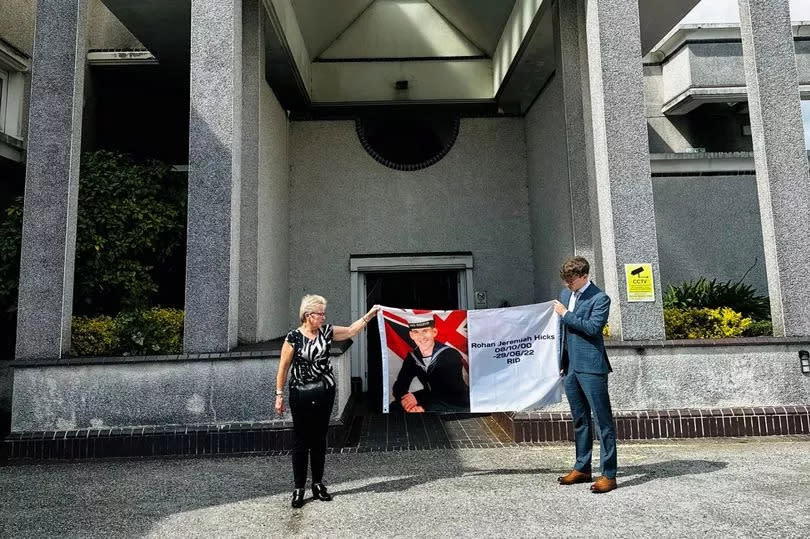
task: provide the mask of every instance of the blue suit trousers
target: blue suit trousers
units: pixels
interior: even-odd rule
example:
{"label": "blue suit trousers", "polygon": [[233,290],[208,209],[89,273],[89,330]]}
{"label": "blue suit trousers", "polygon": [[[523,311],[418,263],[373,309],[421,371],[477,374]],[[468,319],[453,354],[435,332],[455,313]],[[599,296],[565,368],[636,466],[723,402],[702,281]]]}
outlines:
{"label": "blue suit trousers", "polygon": [[599,426],[600,444],[600,458],[602,475],[608,478],[615,478],[617,469],[616,436],[608,390],[608,375],[577,372],[569,370],[565,377],[564,384],[567,398],[572,412],[574,428],[576,455],[575,469],[588,474],[591,470],[593,438],[591,412],[592,410]]}

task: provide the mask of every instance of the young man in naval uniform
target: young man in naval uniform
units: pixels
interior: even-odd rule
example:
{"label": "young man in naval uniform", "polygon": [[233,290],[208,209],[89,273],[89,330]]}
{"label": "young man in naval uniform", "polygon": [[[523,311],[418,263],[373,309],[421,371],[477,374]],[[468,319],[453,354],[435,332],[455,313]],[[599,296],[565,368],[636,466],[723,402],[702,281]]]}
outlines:
{"label": "young man in naval uniform", "polygon": [[[402,366],[393,387],[393,395],[406,412],[469,412],[469,389],[463,375],[463,363],[462,356],[456,349],[436,341],[437,332],[433,315],[409,323],[409,335],[417,347],[409,353]],[[422,383],[423,389],[412,392],[408,391],[414,377]]]}

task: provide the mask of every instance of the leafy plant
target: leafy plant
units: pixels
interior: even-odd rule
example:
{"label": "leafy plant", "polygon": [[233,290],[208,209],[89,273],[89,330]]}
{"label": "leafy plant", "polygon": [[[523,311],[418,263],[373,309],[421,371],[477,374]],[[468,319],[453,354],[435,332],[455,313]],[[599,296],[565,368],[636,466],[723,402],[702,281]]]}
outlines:
{"label": "leafy plant", "polygon": [[22,197],[17,197],[5,211],[5,216],[0,223],[0,356],[12,356],[15,342],[19,269],[23,210]]}
{"label": "leafy plant", "polygon": [[6,210],[4,219],[0,224],[0,309],[5,313],[12,313],[16,311],[17,295],[17,286],[18,282],[22,227],[23,207],[23,197],[16,198]]}
{"label": "leafy plant", "polygon": [[182,345],[184,314],[182,310],[167,308],[153,308],[147,310],[122,312],[114,318],[108,316],[86,317],[74,317],[72,328],[72,355],[81,356],[120,355],[152,355],[175,354],[182,352]]}
{"label": "leafy plant", "polygon": [[156,266],[165,271],[173,253],[185,244],[185,184],[176,176],[171,174],[169,165],[157,161],[137,162],[127,155],[106,151],[97,151],[82,155],[77,232],[74,308],[77,313],[91,314],[143,309],[149,305],[158,289]]}
{"label": "leafy plant", "polygon": [[72,318],[72,336],[71,340],[72,354],[78,356],[88,356],[111,355],[116,354],[119,348],[119,339],[114,319],[108,316],[88,317],[77,316]]}
{"label": "leafy plant", "polygon": [[754,320],[746,329],[742,335],[746,337],[769,336],[773,336],[773,325],[771,320]]}
{"label": "leafy plant", "polygon": [[704,308],[684,308],[670,307],[664,309],[665,332],[668,339],[707,339],[741,337],[753,321],[738,312],[726,307],[716,309]]}
{"label": "leafy plant", "polygon": [[[169,165],[157,161],[137,162],[123,154],[106,151],[83,153],[79,186],[79,202],[74,279],[74,314],[81,315],[113,314],[123,310],[135,310],[147,308],[159,294],[162,302],[181,304],[183,299],[178,294],[184,271],[186,203],[186,189],[184,175],[171,172]],[[0,227],[0,349],[8,354],[13,348],[17,304],[23,213],[23,197],[19,195],[6,209]],[[78,345],[92,350],[96,344],[85,342]],[[80,319],[77,324],[81,328],[84,321]]]}
{"label": "leafy plant", "polygon": [[178,309],[167,309],[155,308],[149,310],[120,313],[116,318],[116,323],[121,344],[121,353],[132,355],[146,355],[178,353],[182,351],[184,312]]}
{"label": "leafy plant", "polygon": [[756,295],[756,290],[750,285],[740,282],[734,283],[730,281],[720,283],[715,279],[709,281],[704,278],[693,281],[685,282],[676,287],[670,285],[663,298],[663,308],[696,309],[715,309],[726,307],[740,313],[745,317],[760,320],[770,318],[770,306],[768,296]]}

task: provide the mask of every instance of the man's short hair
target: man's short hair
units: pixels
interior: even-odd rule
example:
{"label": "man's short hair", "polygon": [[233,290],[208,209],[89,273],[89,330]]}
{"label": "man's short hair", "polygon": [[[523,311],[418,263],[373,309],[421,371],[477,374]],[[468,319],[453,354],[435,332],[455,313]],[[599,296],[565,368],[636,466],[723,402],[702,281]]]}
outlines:
{"label": "man's short hair", "polygon": [[566,260],[560,268],[560,275],[563,280],[567,280],[584,276],[589,274],[590,266],[588,261],[583,257],[577,255]]}

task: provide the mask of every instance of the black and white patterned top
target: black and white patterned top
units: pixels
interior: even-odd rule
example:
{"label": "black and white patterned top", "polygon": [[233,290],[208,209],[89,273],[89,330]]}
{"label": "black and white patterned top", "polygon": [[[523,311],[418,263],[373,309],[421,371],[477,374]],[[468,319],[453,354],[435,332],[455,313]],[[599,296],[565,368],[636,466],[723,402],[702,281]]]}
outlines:
{"label": "black and white patterned top", "polygon": [[320,327],[314,340],[311,340],[303,334],[299,328],[290,331],[286,336],[286,340],[294,349],[290,381],[291,386],[313,382],[321,379],[325,380],[328,387],[335,387],[335,381],[332,367],[330,363],[330,349],[333,337],[333,325],[327,324]]}

